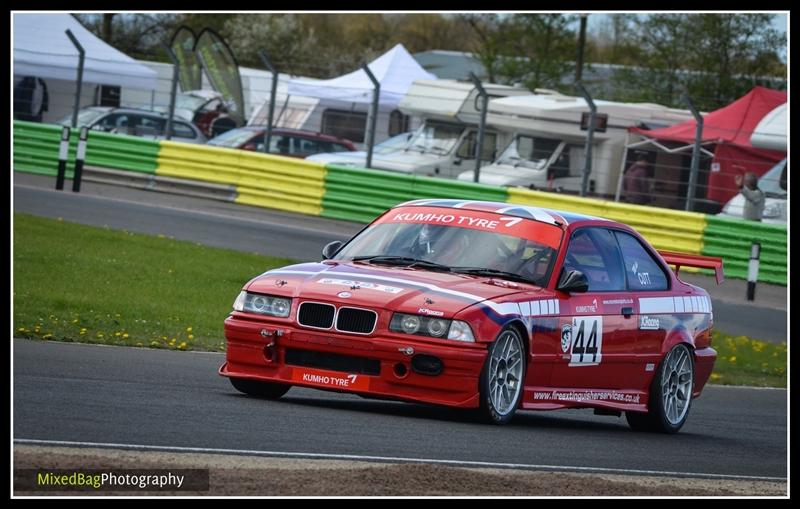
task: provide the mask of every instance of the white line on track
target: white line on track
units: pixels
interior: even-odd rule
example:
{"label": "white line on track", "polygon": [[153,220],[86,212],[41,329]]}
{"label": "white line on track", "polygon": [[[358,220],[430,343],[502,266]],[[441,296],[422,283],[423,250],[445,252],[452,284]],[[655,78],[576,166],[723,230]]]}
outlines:
{"label": "white line on track", "polygon": [[20,438],[13,440],[15,444],[28,445],[105,448],[150,451],[244,455],[270,457],[366,461],[404,463],[425,463],[477,468],[498,468],[528,470],[544,470],[568,472],[666,476],[688,478],[708,478],[753,481],[762,481],[785,482],[787,478],[779,477],[752,476],[705,473],[590,467],[528,464],[472,461],[363,455],[289,452],[212,448],[146,445],[45,440]]}

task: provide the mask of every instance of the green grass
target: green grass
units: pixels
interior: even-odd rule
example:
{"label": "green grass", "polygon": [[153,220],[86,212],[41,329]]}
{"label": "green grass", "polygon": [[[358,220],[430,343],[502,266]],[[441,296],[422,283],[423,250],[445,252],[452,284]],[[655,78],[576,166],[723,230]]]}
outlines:
{"label": "green grass", "polygon": [[720,332],[714,331],[712,337],[712,346],[717,352],[717,360],[709,381],[716,384],[731,385],[742,385],[780,387],[787,387],[787,342],[773,343],[761,341],[743,336],[733,336]]}
{"label": "green grass", "polygon": [[85,226],[21,214],[14,214],[14,336],[28,338],[179,349],[224,350],[223,322],[242,286],[253,277],[268,269],[292,263],[290,260],[209,247],[159,236],[152,236]]}

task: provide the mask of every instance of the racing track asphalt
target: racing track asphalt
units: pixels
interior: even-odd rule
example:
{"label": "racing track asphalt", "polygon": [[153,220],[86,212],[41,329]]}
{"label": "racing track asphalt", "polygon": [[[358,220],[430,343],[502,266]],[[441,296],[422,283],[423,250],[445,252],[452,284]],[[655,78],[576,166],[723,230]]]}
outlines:
{"label": "racing track asphalt", "polygon": [[787,474],[787,390],[710,386],[693,404],[687,424],[676,436],[631,432],[623,418],[595,415],[589,410],[565,410],[550,412],[521,412],[507,427],[477,423],[462,411],[404,403],[367,400],[353,395],[294,388],[280,401],[265,401],[238,394],[216,371],[223,359],[222,354],[157,350],[14,339],[13,438],[20,443],[37,440],[317,454],[333,454],[491,462],[557,466],[570,470],[585,468],[642,470],[785,479]]}
{"label": "racing track asphalt", "polygon": [[[154,235],[161,234],[206,245],[306,261],[317,261],[323,245],[334,240],[346,240],[363,228],[361,224],[269,210],[204,199],[87,182],[83,182],[81,194],[54,191],[54,178],[14,172],[14,211],[47,217],[60,217],[67,221],[96,226],[103,226]],[[787,341],[787,307],[740,303],[714,298],[714,287],[706,287],[711,292],[716,328],[729,334],[742,335],[775,342]],[[756,296],[761,295],[766,289],[759,289]]]}

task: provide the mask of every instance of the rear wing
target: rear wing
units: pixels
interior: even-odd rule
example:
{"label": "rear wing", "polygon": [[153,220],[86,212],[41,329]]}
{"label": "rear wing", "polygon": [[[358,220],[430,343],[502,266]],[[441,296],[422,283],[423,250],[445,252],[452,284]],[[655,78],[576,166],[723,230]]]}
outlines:
{"label": "rear wing", "polygon": [[668,264],[676,267],[675,273],[677,275],[681,266],[694,267],[699,268],[714,269],[717,284],[724,282],[723,263],[723,259],[716,257],[710,257],[677,252],[663,251],[657,251]]}

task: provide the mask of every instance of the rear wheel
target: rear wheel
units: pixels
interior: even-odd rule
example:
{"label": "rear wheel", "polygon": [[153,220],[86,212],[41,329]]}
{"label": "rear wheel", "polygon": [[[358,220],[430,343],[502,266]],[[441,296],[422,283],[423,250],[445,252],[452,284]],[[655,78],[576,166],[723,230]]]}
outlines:
{"label": "rear wheel", "polygon": [[483,418],[491,423],[504,424],[509,423],[521,403],[526,367],[525,350],[520,336],[514,328],[506,328],[500,334],[495,342],[490,346],[489,351],[480,379],[480,409]]}
{"label": "rear wheel", "polygon": [[237,378],[229,378],[233,387],[239,391],[248,395],[266,399],[277,399],[284,395],[292,387],[289,385],[278,384]]}
{"label": "rear wheel", "polygon": [[633,430],[652,431],[666,433],[675,433],[683,426],[687,418],[691,404],[694,379],[694,368],[692,352],[685,344],[679,344],[672,348],[663,361],[651,385],[649,404],[649,409],[648,413],[626,412],[626,419]]}

